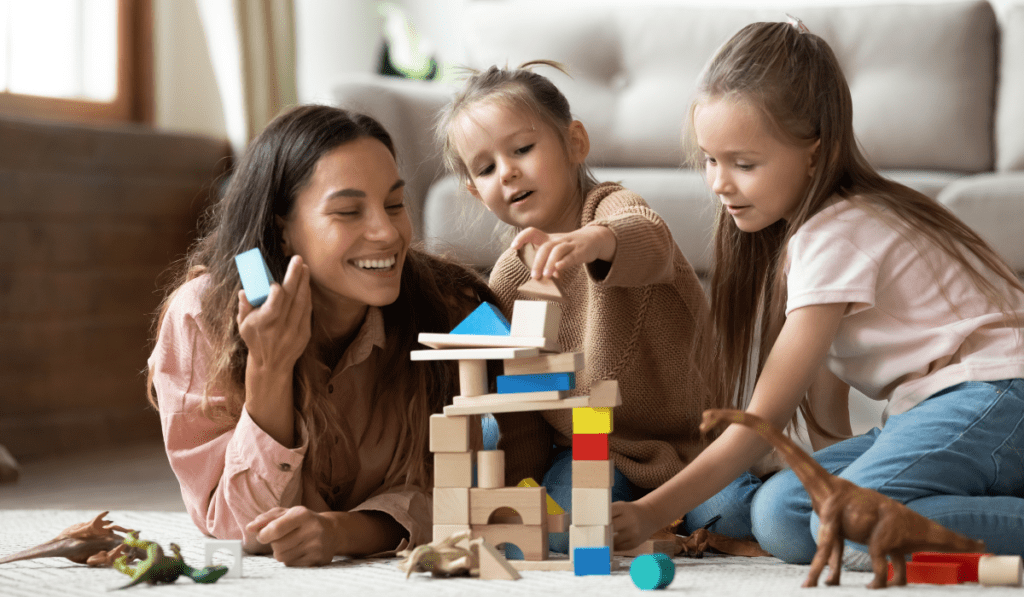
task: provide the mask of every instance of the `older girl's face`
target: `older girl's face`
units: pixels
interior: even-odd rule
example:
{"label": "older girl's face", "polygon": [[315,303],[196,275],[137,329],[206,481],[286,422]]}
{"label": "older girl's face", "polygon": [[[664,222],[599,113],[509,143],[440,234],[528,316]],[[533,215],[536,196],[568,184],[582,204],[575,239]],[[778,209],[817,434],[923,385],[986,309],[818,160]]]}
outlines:
{"label": "older girl's face", "polygon": [[412,226],[403,201],[404,182],[399,176],[395,160],[385,145],[374,138],[361,138],[342,145],[326,153],[320,158],[308,183],[299,193],[286,220],[280,221],[286,255],[299,254],[309,267],[311,290],[318,313],[325,308],[330,311],[321,314],[346,320],[363,315],[368,305],[383,306],[394,302],[399,294],[402,269],[412,236]]}

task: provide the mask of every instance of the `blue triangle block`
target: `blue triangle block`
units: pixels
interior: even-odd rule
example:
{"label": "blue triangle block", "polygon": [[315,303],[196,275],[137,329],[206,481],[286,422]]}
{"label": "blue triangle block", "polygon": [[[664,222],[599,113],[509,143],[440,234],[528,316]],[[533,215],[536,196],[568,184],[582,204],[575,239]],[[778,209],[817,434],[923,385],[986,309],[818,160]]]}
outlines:
{"label": "blue triangle block", "polygon": [[509,336],[511,332],[510,324],[497,307],[490,303],[484,302],[453,329],[449,334],[476,335]]}

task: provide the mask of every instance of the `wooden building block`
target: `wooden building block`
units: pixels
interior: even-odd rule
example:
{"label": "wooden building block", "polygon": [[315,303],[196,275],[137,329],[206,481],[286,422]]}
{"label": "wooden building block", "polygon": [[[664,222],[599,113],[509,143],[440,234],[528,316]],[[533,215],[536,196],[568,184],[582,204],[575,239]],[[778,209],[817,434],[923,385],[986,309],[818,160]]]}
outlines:
{"label": "wooden building block", "polygon": [[659,553],[674,556],[679,550],[673,533],[663,529],[658,531],[647,540],[632,550],[624,551],[614,551],[612,555],[632,557],[636,557],[642,555]]}
{"label": "wooden building block", "polygon": [[520,515],[523,525],[546,525],[546,512],[545,503],[546,491],[544,487],[534,488],[505,487],[496,489],[474,488],[469,490],[469,502],[470,508],[469,521],[471,525],[481,525],[492,524],[491,515],[497,510],[504,508],[510,508]]}
{"label": "wooden building block", "polygon": [[[549,515],[556,515],[565,513],[565,511],[550,495],[546,495],[546,510]],[[517,487],[541,487],[534,478],[528,477],[518,482]],[[550,531],[554,533],[559,531]]]}
{"label": "wooden building block", "polygon": [[572,492],[572,525],[577,526],[598,526],[611,524],[611,488],[581,488],[573,487]]}
{"label": "wooden building block", "polygon": [[477,484],[478,488],[492,489],[504,487],[505,467],[504,451],[500,450],[481,450],[477,452]]}
{"label": "wooden building block", "polygon": [[1014,555],[987,555],[979,559],[978,572],[979,583],[985,586],[1021,586],[1024,575],[1024,568],[1022,568],[1022,557]]}
{"label": "wooden building block", "polygon": [[467,397],[478,396],[488,393],[487,361],[483,360],[459,360],[458,362],[460,385],[460,395]]}
{"label": "wooden building block", "polygon": [[509,564],[508,560],[483,538],[470,541],[471,546],[475,546],[477,549],[479,562],[479,578],[485,580],[517,580],[522,577],[517,570]]}
{"label": "wooden building block", "polygon": [[509,543],[518,547],[522,552],[525,560],[546,560],[549,552],[548,536],[548,529],[546,525],[505,524],[494,524],[490,525],[471,525],[472,539],[482,538],[496,547]]}
{"label": "wooden building block", "polygon": [[610,407],[601,407],[595,408],[589,407],[573,408],[573,434],[609,434],[613,432],[613,409]]}
{"label": "wooden building block", "polygon": [[503,375],[497,376],[497,393],[502,394],[549,391],[567,391],[575,388],[575,373],[568,372],[550,373],[519,375]]}
{"label": "wooden building block", "polygon": [[[907,561],[906,566],[906,583],[911,584],[960,584],[965,582],[966,571],[963,563],[955,562],[925,562]],[[890,562],[888,570],[888,581],[892,580],[894,576],[894,569]]]}
{"label": "wooden building block", "polygon": [[434,453],[434,487],[441,488],[469,488],[473,486],[473,452],[453,452],[449,453],[441,452]]}
{"label": "wooden building block", "polygon": [[500,402],[481,401],[477,403],[465,403],[449,405],[444,408],[444,413],[449,416],[494,413],[535,411],[543,410],[563,409],[589,405],[589,397],[579,397],[567,398],[559,400],[535,401],[528,401],[522,402],[518,401]]}
{"label": "wooden building block", "polygon": [[469,416],[436,414],[430,416],[430,452],[466,452],[470,450]]}
{"label": "wooden building block", "polygon": [[534,337],[538,336],[557,340],[558,336],[561,314],[561,307],[557,302],[539,301],[515,300],[514,304],[510,335],[515,336]]}
{"label": "wooden building block", "polygon": [[591,547],[612,546],[614,530],[612,525],[590,525],[586,526],[573,524],[569,530],[570,538],[569,550],[571,554],[575,547]]}
{"label": "wooden building block", "polygon": [[[573,433],[573,460],[608,460],[608,434],[577,434]],[[447,414],[447,407],[445,411]]]}
{"label": "wooden building block", "polygon": [[573,571],[573,565],[571,559],[564,557],[559,559],[535,560],[512,560],[508,562],[519,571]]}
{"label": "wooden building block", "polygon": [[470,488],[441,488],[435,487],[433,491],[433,523],[444,525],[465,525],[470,524]]}
{"label": "wooden building block", "polygon": [[[517,290],[522,295],[532,299],[551,301],[561,303],[564,299],[565,292],[558,280],[553,278],[544,278],[537,280],[531,279],[519,286]],[[518,256],[528,268],[531,268],[536,254],[536,247],[528,243],[519,249]]]}
{"label": "wooden building block", "polygon": [[453,397],[453,404],[458,405],[471,405],[491,404],[498,405],[506,403],[533,402],[556,401],[560,400],[566,397],[569,392],[563,391],[545,391],[543,392],[528,392],[509,394],[484,394],[477,396],[457,396]]}
{"label": "wooden building block", "polygon": [[583,352],[572,352],[546,355],[515,357],[503,360],[505,375],[519,375],[543,373],[574,372],[582,370],[585,366],[585,356]]}
{"label": "wooden building block", "polygon": [[472,348],[537,348],[543,351],[552,352],[561,352],[557,340],[540,337],[523,337],[483,335],[442,334],[421,332],[418,337],[419,343],[437,349]]}
{"label": "wooden building block", "polygon": [[590,387],[590,401],[589,406],[594,407],[611,407],[620,406],[622,401],[617,380],[600,380],[592,383]]}
{"label": "wooden building block", "polygon": [[440,524],[434,524],[432,528],[432,542],[437,542],[460,532],[470,531],[470,526],[467,524],[456,524],[452,525]]}
{"label": "wooden building block", "polygon": [[540,356],[539,348],[511,348],[490,348],[434,349],[410,351],[410,361],[464,360],[526,360]]}
{"label": "wooden building block", "polygon": [[254,248],[234,256],[235,261],[248,302],[254,307],[259,307],[265,302],[269,295],[274,279],[265,261],[259,248]]}
{"label": "wooden building block", "polygon": [[482,302],[474,311],[451,330],[450,334],[473,335],[509,335],[511,327],[509,322],[496,306],[487,302]]}
{"label": "wooden building block", "polygon": [[572,486],[582,488],[609,488],[614,486],[614,463],[609,460],[578,460],[574,459],[572,463]]}
{"label": "wooden building block", "polygon": [[611,548],[607,546],[602,547],[578,547],[572,550],[572,556],[574,567],[574,572],[576,576],[590,575],[611,575]]}
{"label": "wooden building block", "polygon": [[549,511],[546,513],[548,527],[550,533],[564,533],[569,531],[570,527],[570,514],[564,511],[560,513],[554,514]]}

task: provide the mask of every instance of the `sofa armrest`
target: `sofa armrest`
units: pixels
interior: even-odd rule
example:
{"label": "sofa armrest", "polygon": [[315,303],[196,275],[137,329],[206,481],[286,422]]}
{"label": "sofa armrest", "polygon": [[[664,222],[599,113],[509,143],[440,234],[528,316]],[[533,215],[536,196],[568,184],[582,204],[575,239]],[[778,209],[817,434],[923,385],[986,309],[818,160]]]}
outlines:
{"label": "sofa armrest", "polygon": [[381,122],[391,135],[396,146],[399,167],[406,182],[406,200],[417,238],[422,238],[423,226],[423,205],[428,190],[433,182],[444,174],[439,148],[434,139],[435,122],[440,111],[448,102],[455,89],[441,83],[411,80],[366,73],[353,73],[344,77],[334,87],[334,99],[337,106],[369,115]]}

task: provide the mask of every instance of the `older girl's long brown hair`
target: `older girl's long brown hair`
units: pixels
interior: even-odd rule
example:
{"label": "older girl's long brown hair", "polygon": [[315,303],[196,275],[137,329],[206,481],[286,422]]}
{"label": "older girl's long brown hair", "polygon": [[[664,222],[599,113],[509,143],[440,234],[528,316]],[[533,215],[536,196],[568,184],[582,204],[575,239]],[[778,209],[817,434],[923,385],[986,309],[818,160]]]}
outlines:
{"label": "older girl's long brown hair", "polygon": [[[202,236],[186,257],[156,318],[156,337],[166,309],[180,285],[203,274],[211,278],[201,302],[201,322],[210,335],[210,375],[206,383],[203,414],[230,427],[238,421],[245,398],[244,381],[248,351],[239,334],[236,318],[241,284],[234,265],[234,256],[255,246],[261,250],[274,277],[281,281],[288,263],[274,216],[287,217],[298,194],[307,184],[321,156],[344,143],[367,137],[379,140],[395,155],[394,144],[385,129],[370,117],[327,106],[300,106],[277,117],[250,145],[236,166],[222,198],[204,217]],[[413,362],[408,359],[420,331],[446,331],[451,329],[482,300],[496,301],[481,276],[463,266],[412,248],[406,256],[398,300],[382,308],[386,341],[382,359],[374,379],[371,417],[386,415],[399,441],[384,483],[428,487],[431,475],[428,443],[430,414],[440,411],[446,400],[458,393],[457,374],[453,363],[441,361]],[[309,446],[304,467],[312,476],[320,493],[326,497],[331,468],[329,447],[337,441],[352,448],[361,437],[349,438],[347,427],[339,423],[344,415],[314,389],[326,383],[317,365],[320,350],[327,341],[313,312],[312,339],[293,369],[293,401],[308,428]],[[149,370],[147,384],[150,403],[160,407]],[[211,393],[227,397],[223,407],[214,407],[209,400]]]}
{"label": "older girl's long brown hair", "polygon": [[[991,302],[1008,312],[1010,304],[985,273],[991,270],[1013,287],[1024,290],[1011,269],[987,243],[947,209],[922,193],[881,176],[868,162],[858,147],[853,128],[853,106],[849,87],[834,53],[823,39],[788,23],[754,23],[743,28],[721,47],[700,76],[696,99],[690,110],[688,130],[692,163],[700,163],[693,125],[693,110],[699,102],[726,97],[745,100],[761,112],[770,130],[792,145],[805,146],[820,139],[819,154],[807,193],[792,220],[778,222],[756,233],[743,233],[722,206],[718,205],[710,283],[713,329],[705,366],[716,392],[741,409],[785,320],[785,248],[791,235],[835,196],[857,199],[891,221],[914,243],[931,243],[964,265],[975,283]],[[823,435],[832,436],[820,427],[805,401],[801,408],[810,428]],[[968,255],[978,259],[979,268]]]}

